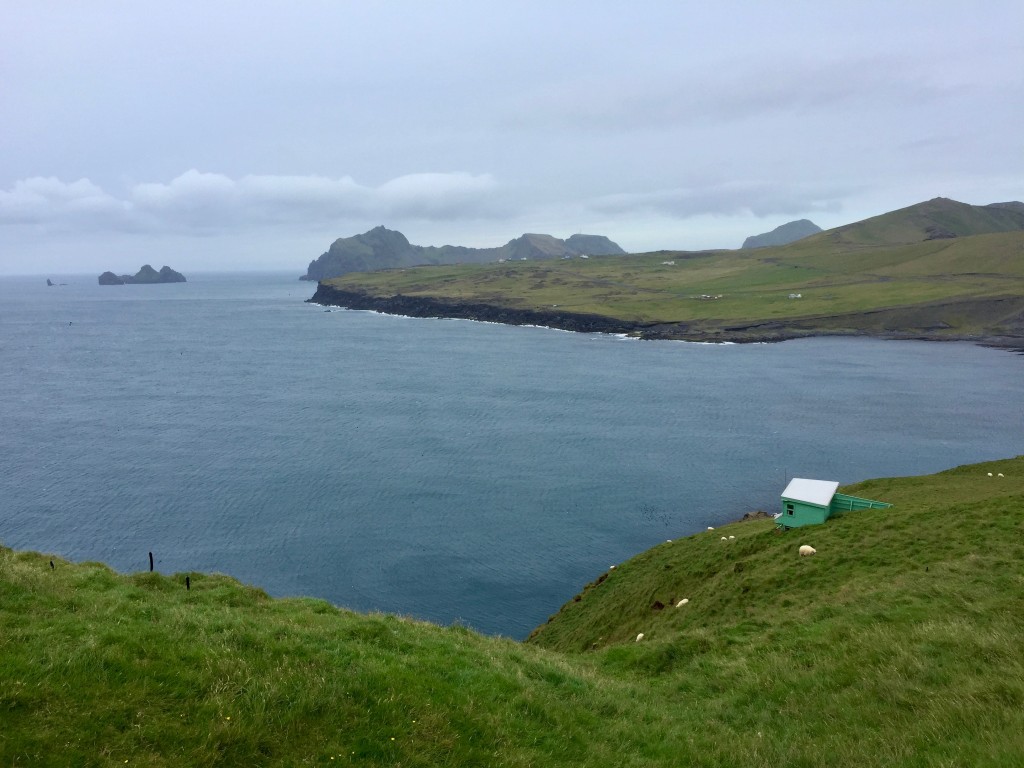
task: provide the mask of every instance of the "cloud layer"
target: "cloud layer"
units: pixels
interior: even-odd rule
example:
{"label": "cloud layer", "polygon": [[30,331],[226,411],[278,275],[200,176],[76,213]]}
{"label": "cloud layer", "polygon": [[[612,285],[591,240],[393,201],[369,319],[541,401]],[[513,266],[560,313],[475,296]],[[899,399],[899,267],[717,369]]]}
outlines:
{"label": "cloud layer", "polygon": [[442,221],[491,218],[504,214],[502,190],[490,175],[463,173],[423,173],[400,176],[376,187],[361,185],[350,177],[248,175],[237,178],[191,169],[167,183],[149,182],[132,185],[123,197],[112,195],[88,179],[67,182],[51,177],[35,177],[17,181],[10,190],[0,192],[0,225],[27,225],[60,231],[81,229],[132,232],[175,232],[179,234],[207,235],[268,226],[318,224],[357,219],[387,221],[396,219]]}

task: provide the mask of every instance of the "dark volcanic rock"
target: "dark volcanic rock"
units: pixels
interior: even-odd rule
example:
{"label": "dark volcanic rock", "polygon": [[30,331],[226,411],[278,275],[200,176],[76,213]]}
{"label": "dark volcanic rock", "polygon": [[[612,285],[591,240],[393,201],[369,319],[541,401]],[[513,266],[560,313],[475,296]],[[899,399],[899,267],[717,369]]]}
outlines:
{"label": "dark volcanic rock", "polygon": [[946,239],[952,239],[957,237],[956,233],[937,225],[933,225],[925,227],[925,240]]}
{"label": "dark volcanic rock", "polygon": [[344,290],[321,282],[309,303],[417,317],[454,318],[501,323],[511,325],[534,325],[580,332],[626,333],[645,327],[640,324],[599,315],[567,312],[553,310],[547,311],[511,308],[481,303],[449,301],[435,298],[396,295],[385,297],[376,297],[361,292]]}
{"label": "dark volcanic rock", "polygon": [[100,285],[121,285],[125,284],[124,278],[109,271],[106,271],[99,276],[98,281]]}
{"label": "dark volcanic rock", "polygon": [[138,272],[130,279],[125,281],[132,284],[150,284],[162,282],[160,273],[155,270],[151,265],[147,264],[142,266]]}
{"label": "dark volcanic rock", "polygon": [[162,267],[159,272],[150,265],[146,264],[134,275],[117,275],[108,271],[99,276],[99,285],[146,284],[154,284],[186,282],[186,278],[180,273],[167,266]]}
{"label": "dark volcanic rock", "polygon": [[165,265],[159,270],[160,282],[167,283],[186,282],[186,278],[180,273]]}
{"label": "dark volcanic rock", "polygon": [[822,231],[819,227],[809,220],[803,219],[781,225],[770,232],[746,238],[742,246],[743,249],[784,245],[804,238]]}

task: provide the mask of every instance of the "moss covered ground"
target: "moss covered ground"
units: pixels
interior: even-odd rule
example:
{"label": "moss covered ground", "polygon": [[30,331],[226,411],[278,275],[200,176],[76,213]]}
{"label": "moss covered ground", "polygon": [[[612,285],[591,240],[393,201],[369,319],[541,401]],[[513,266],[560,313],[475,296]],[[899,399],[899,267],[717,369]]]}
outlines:
{"label": "moss covered ground", "polygon": [[[868,481],[843,491],[892,502],[893,508],[850,513],[815,527],[777,533],[771,520],[737,523],[664,543],[600,575],[524,644],[385,615],[358,615],[312,599],[275,599],[224,576],[200,574],[118,574],[101,565],[0,548],[0,765],[121,765],[682,766],[1018,766],[1024,764],[1024,456],[925,476]],[[817,547],[814,557],[797,556],[803,542]]]}

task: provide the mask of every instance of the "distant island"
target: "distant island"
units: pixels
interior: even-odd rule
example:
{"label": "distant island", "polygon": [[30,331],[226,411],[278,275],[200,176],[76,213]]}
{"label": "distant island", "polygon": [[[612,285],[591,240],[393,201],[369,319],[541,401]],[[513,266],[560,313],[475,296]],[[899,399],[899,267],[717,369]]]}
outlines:
{"label": "distant island", "polygon": [[98,281],[100,285],[148,284],[171,283],[177,283],[186,282],[186,278],[180,273],[164,265],[158,272],[150,265],[146,264],[134,275],[118,275],[110,271],[106,271],[99,276]]}
{"label": "distant island", "polygon": [[820,227],[807,219],[800,219],[782,225],[769,232],[747,237],[742,246],[744,249],[785,245],[823,231]]}
{"label": "distant island", "polygon": [[362,234],[336,240],[325,253],[310,263],[306,273],[300,280],[319,281],[355,272],[368,272],[386,269],[426,265],[481,263],[516,260],[541,260],[602,255],[623,255],[625,251],[605,236],[576,234],[564,240],[545,234],[525,234],[497,248],[475,248],[447,245],[438,247],[412,245],[402,233],[379,226]]}

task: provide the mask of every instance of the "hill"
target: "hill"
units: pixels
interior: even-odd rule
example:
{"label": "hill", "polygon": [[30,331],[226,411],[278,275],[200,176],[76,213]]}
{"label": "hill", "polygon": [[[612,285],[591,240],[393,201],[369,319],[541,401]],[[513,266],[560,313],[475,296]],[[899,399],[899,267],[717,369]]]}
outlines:
{"label": "hill", "polygon": [[1024,204],[1018,202],[1000,203],[978,206],[939,197],[928,201],[830,230],[827,237],[832,244],[860,245],[896,245],[939,239],[1024,230]]}
{"label": "hill", "polygon": [[811,236],[783,246],[727,251],[675,252],[471,266],[426,267],[348,276],[320,283],[313,302],[419,316],[442,316],[547,325],[560,328],[628,333],[644,338],[669,338],[702,341],[767,341],[821,334],[857,334],[896,338],[962,339],[1015,347],[1024,346],[1024,214],[1009,204],[974,206],[939,199]]}
{"label": "hill", "polygon": [[441,247],[412,245],[402,233],[379,226],[363,234],[336,240],[327,252],[311,262],[302,280],[323,280],[353,272],[362,272],[430,264],[434,265],[496,262],[500,260],[549,259],[585,254],[603,255],[625,253],[620,247],[604,236],[576,234],[564,241],[549,235],[539,234],[525,234],[497,248],[474,248],[446,245]]}
{"label": "hill", "polygon": [[[200,574],[117,574],[104,566],[0,548],[0,762],[6,765],[254,765],[757,766],[1019,765],[1024,759],[1024,536],[1024,456],[921,477],[874,480],[843,490],[893,502],[892,509],[851,513],[813,528],[776,534],[771,521],[739,523],[662,544],[600,576],[523,644],[391,616],[354,614],[311,599],[276,600],[226,577]],[[796,548],[807,541],[819,550],[813,558],[799,558]]]}
{"label": "hill", "polygon": [[769,232],[747,237],[742,245],[743,249],[784,245],[820,232],[823,230],[808,219],[800,219],[779,226]]}

